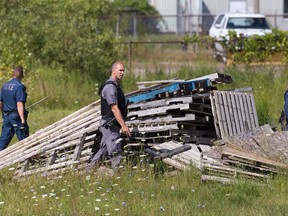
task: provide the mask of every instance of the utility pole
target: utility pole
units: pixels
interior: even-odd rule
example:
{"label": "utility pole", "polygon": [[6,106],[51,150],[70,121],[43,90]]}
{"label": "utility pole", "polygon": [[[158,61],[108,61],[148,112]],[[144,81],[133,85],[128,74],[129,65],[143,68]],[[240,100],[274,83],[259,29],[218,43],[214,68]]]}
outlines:
{"label": "utility pole", "polygon": [[254,13],[259,13],[260,12],[259,7],[259,0],[254,0]]}

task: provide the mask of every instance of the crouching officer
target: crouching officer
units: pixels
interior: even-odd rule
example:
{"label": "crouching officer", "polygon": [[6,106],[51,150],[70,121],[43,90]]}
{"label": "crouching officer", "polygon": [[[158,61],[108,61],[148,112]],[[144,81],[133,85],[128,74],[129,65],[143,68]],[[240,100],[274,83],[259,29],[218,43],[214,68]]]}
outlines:
{"label": "crouching officer", "polygon": [[94,156],[88,165],[88,169],[91,168],[100,162],[104,160],[106,156],[111,160],[111,164],[112,168],[116,167],[120,164],[122,156],[121,146],[117,141],[120,137],[120,129],[126,136],[130,136],[130,131],[125,122],[123,118],[127,116],[127,102],[124,95],[119,83],[122,79],[125,71],[124,66],[121,62],[115,62],[112,66],[112,71],[111,76],[106,82],[103,88],[99,90],[101,97],[101,111],[100,130],[102,134],[102,137],[99,150]]}
{"label": "crouching officer", "polygon": [[3,123],[2,127],[2,131],[0,139],[0,150],[4,149],[8,146],[14,135],[16,133],[17,137],[19,141],[29,136],[29,128],[27,122],[28,113],[25,109],[25,104],[27,96],[26,88],[21,82],[24,77],[23,71],[22,67],[18,67],[13,70],[12,76],[13,74],[13,79],[3,84],[1,89],[0,100],[0,107],[2,111]]}

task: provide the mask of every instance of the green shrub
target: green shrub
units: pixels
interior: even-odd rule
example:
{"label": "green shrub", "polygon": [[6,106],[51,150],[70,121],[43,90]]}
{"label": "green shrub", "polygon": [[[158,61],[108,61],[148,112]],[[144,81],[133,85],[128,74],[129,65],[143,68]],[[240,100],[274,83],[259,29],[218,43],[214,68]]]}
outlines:
{"label": "green shrub", "polygon": [[88,75],[100,81],[103,81],[103,76],[110,67],[112,62],[118,58],[113,46],[113,34],[105,24],[103,17],[109,14],[111,6],[108,0],[68,1],[45,1],[34,0],[30,1],[5,1],[2,5],[2,9],[0,13],[1,22],[0,27],[2,29],[0,37],[0,65],[11,67],[20,64],[29,69],[36,63],[40,63],[52,67],[61,67],[68,71],[76,71],[80,73]]}
{"label": "green shrub", "polygon": [[[281,62],[284,64],[288,64],[288,37],[287,32],[277,29],[273,29],[272,33],[263,35],[255,35],[249,38],[239,37],[235,31],[229,31],[229,39],[224,38],[223,45],[228,52],[228,54],[232,54],[233,62],[234,64],[241,63],[249,64],[253,62],[276,61]],[[276,53],[279,56],[275,56]]]}

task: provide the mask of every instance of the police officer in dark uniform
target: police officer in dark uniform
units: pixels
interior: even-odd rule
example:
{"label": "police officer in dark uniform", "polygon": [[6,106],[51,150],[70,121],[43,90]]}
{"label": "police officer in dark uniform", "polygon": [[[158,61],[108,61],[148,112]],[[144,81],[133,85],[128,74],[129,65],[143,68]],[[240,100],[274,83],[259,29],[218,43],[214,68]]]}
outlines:
{"label": "police officer in dark uniform", "polygon": [[287,89],[284,94],[284,110],[280,118],[282,120],[279,120],[281,124],[282,130],[284,131],[288,131],[288,126],[287,122],[288,118],[288,89]]}
{"label": "police officer in dark uniform", "polygon": [[102,134],[102,137],[99,150],[98,151],[89,163],[88,168],[90,168],[94,166],[105,159],[106,155],[111,160],[111,164],[112,168],[116,167],[120,164],[122,156],[121,145],[115,141],[120,138],[120,129],[126,136],[130,136],[130,131],[125,122],[123,118],[127,116],[127,106],[125,97],[123,92],[120,87],[119,83],[123,77],[125,70],[124,65],[120,62],[115,62],[112,66],[112,71],[111,76],[106,82],[101,92],[101,111],[100,130]]}
{"label": "police officer in dark uniform", "polygon": [[0,139],[0,150],[4,149],[8,146],[14,135],[16,133],[17,137],[19,141],[29,136],[29,128],[27,124],[27,119],[28,113],[25,109],[25,104],[27,96],[26,88],[21,82],[24,76],[22,67],[18,67],[13,70],[13,79],[7,82],[3,85],[1,89],[0,100],[0,107],[2,111],[3,123],[2,127],[2,131]]}

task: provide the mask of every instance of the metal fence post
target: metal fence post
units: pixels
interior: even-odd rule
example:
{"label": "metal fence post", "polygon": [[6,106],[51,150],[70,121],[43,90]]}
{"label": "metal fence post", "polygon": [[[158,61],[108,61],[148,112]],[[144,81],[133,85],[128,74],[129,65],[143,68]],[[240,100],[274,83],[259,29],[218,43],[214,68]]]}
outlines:
{"label": "metal fence post", "polygon": [[119,28],[120,22],[119,24],[120,20],[120,16],[118,11],[117,15],[116,28],[116,36],[118,39],[119,35]]}
{"label": "metal fence post", "polygon": [[131,72],[131,62],[132,48],[132,41],[129,41],[128,50],[128,56],[129,68],[129,72]]}

